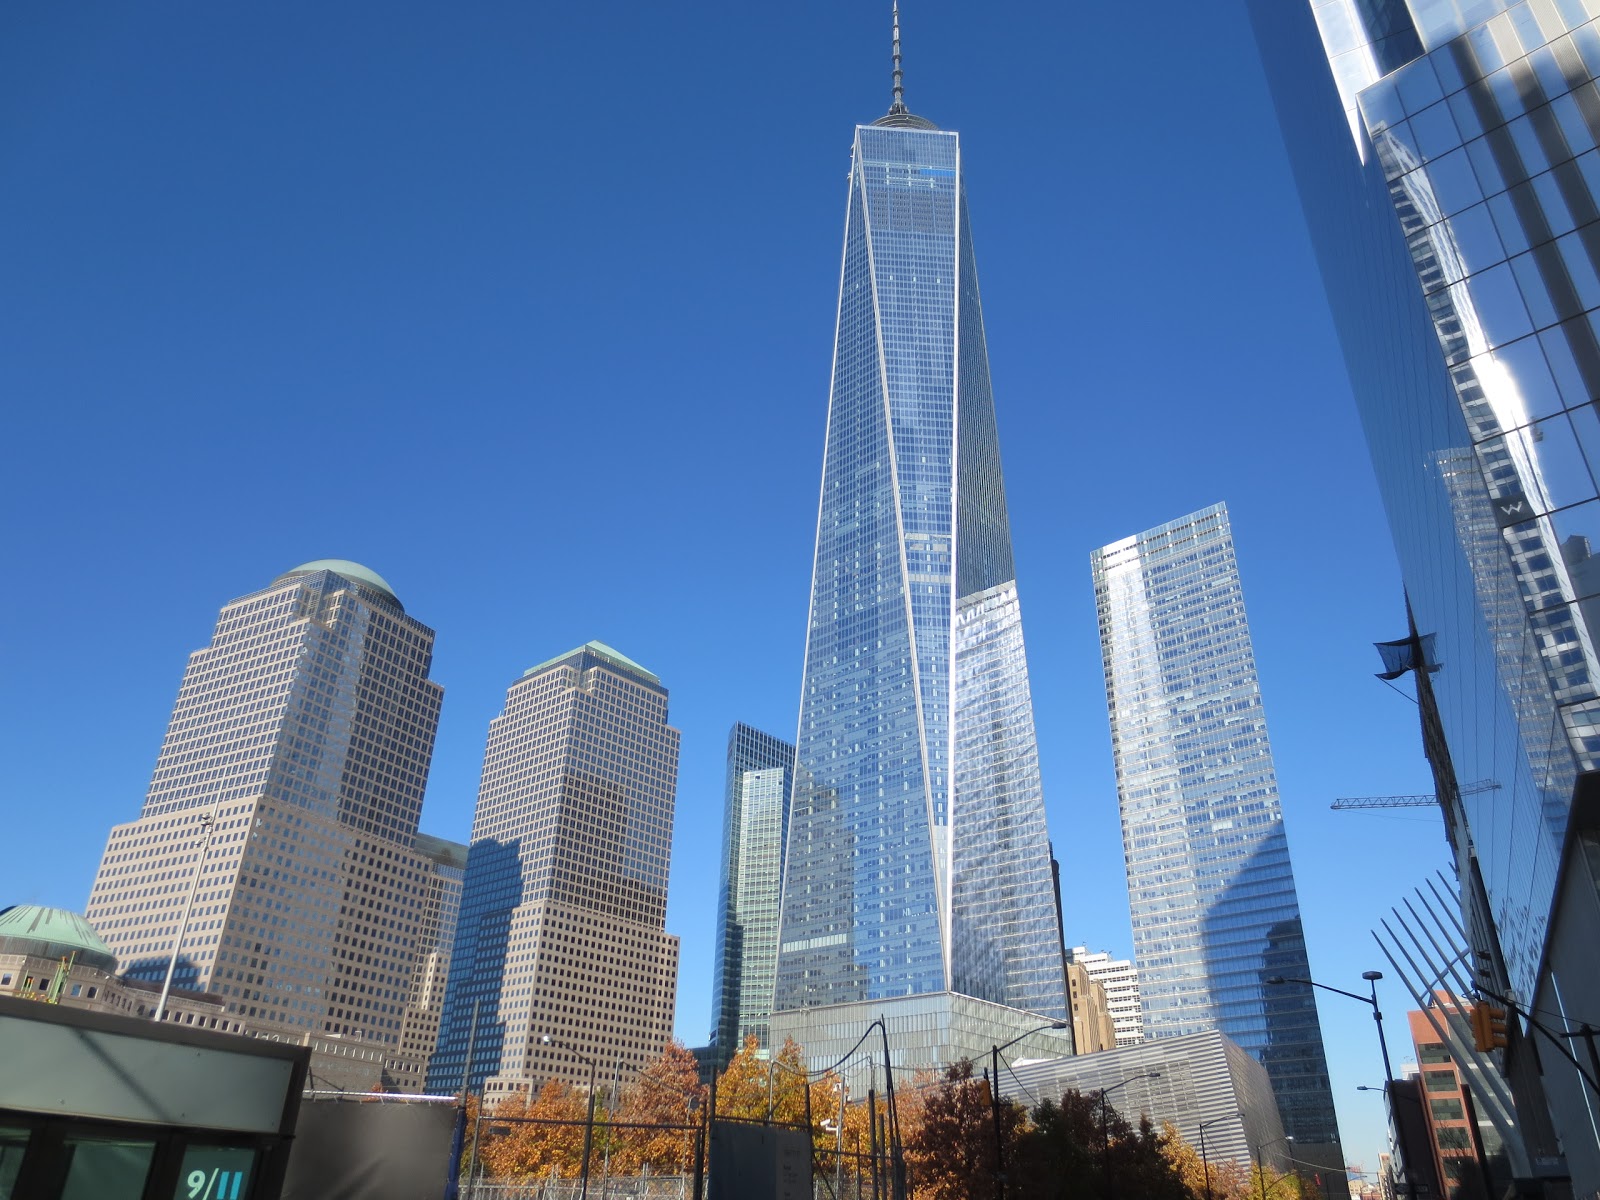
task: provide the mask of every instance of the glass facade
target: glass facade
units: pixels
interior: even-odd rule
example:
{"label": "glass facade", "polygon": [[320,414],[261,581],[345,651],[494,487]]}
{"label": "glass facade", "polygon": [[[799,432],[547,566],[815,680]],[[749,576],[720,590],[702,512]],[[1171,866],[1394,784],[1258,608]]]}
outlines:
{"label": "glass facade", "polygon": [[1064,1019],[1066,1004],[1031,706],[974,255],[961,180],[959,139],[897,105],[888,117],[855,131],[777,963],[776,1010],[798,1009],[953,991],[1013,1009]]}
{"label": "glass facade", "polygon": [[672,1035],[679,940],[664,932],[679,736],[668,724],[667,691],[655,675],[604,644],[592,642],[528,670],[508,691],[504,711],[490,723],[439,1039],[427,1076],[430,1091],[455,1093],[463,1081],[492,1093],[535,1088],[551,1077],[586,1085],[589,1071],[578,1055],[631,1075],[657,1056]]}
{"label": "glass facade", "polygon": [[1339,1141],[1320,1027],[1311,988],[1268,987],[1269,976],[1310,976],[1275,774],[1227,511],[1218,504],[1101,548],[1092,559],[1146,1040],[1219,1029],[1262,1062],[1272,1081],[1285,1129],[1301,1147]]}
{"label": "glass facade", "polygon": [[[1547,981],[1572,996],[1593,995],[1592,978],[1561,980],[1555,963],[1541,977],[1559,858],[1576,777],[1600,764],[1600,701],[1595,644],[1600,568],[1590,551],[1600,537],[1600,416],[1600,149],[1600,5],[1591,0],[1422,0],[1412,3],[1417,52],[1359,87],[1318,67],[1336,53],[1297,5],[1250,0],[1251,15],[1340,337],[1418,629],[1435,637],[1439,671],[1431,678],[1458,778],[1486,783],[1461,799],[1499,933],[1508,985],[1527,1000]],[[1326,118],[1341,107],[1359,117],[1349,128]]]}
{"label": "glass facade", "polygon": [[216,992],[251,1028],[281,1036],[334,1038],[365,1047],[383,1061],[387,1086],[415,1086],[428,1048],[402,1039],[425,913],[417,898],[437,871],[417,830],[443,692],[429,677],[434,631],[408,614],[386,582],[359,564],[324,559],[293,570],[223,608],[210,644],[190,656],[140,819],[113,829],[85,913],[133,980],[163,979],[194,875],[201,879],[179,949],[174,985]]}
{"label": "glass facade", "polygon": [[793,745],[741,723],[729,732],[722,863],[713,986],[714,1025],[710,1043],[718,1062],[725,1064],[750,1035],[768,1047],[778,936],[778,914],[795,752]]}

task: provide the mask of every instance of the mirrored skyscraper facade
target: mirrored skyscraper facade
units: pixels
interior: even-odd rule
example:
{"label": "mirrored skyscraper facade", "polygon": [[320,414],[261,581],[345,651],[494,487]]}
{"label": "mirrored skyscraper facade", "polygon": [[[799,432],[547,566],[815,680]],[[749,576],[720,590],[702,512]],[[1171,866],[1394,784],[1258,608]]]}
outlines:
{"label": "mirrored skyscraper facade", "polygon": [[[948,1061],[983,1006],[1021,1028],[1067,1014],[1025,654],[970,225],[962,187],[959,137],[907,111],[898,96],[889,116],[856,129],[851,169],[777,966],[775,1009],[774,1037],[792,1031],[817,1058],[838,1039],[847,1046],[888,1001],[904,1001],[925,1062]],[[993,1044],[985,1031],[964,1052]]]}
{"label": "mirrored skyscraper facade", "polygon": [[672,1034],[679,941],[664,930],[679,743],[679,732],[668,724],[668,693],[657,676],[604,643],[590,642],[529,669],[508,689],[504,711],[490,723],[438,1043],[427,1074],[431,1091],[459,1091],[463,1078],[492,1097],[537,1090],[549,1077],[587,1084],[586,1058],[630,1076],[660,1054]]}
{"label": "mirrored skyscraper facade", "polygon": [[719,1064],[725,1064],[750,1035],[768,1047],[778,935],[778,909],[793,778],[794,746],[742,723],[735,725],[729,734],[713,1002],[714,1025],[710,1045]]}
{"label": "mirrored skyscraper facade", "polygon": [[[1299,909],[1228,515],[1220,503],[1104,547],[1091,555],[1119,796],[1145,1039],[1220,1029],[1264,1064],[1271,1078],[1285,1129],[1303,1153],[1313,1146],[1334,1147],[1339,1139],[1317,1011],[1309,987],[1268,987],[1269,976],[1309,977]],[[1326,1165],[1342,1169],[1336,1148]]]}
{"label": "mirrored skyscraper facade", "polygon": [[[1499,946],[1474,931],[1471,949],[1485,985],[1556,1012],[1600,1010],[1600,988],[1589,956],[1562,950],[1600,940],[1595,871],[1561,869],[1577,841],[1595,834],[1573,803],[1580,780],[1600,767],[1600,673],[1593,616],[1600,585],[1592,552],[1600,533],[1600,114],[1600,6],[1588,0],[1283,3],[1247,1],[1366,434],[1417,629],[1436,638],[1433,689],[1456,778],[1476,784],[1459,803]],[[1578,1191],[1600,1185],[1582,1080],[1548,1064],[1544,1081],[1554,1108],[1571,1113],[1564,1140]],[[1583,890],[1575,904],[1557,895],[1562,880]]]}

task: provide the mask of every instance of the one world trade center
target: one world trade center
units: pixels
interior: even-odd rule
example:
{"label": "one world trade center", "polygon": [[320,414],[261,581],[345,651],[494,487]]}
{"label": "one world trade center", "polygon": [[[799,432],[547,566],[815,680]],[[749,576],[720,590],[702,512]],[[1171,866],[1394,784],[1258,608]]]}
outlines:
{"label": "one world trade center", "polygon": [[845,1054],[873,1021],[883,1018],[898,1066],[938,1065],[987,1054],[992,1045],[1052,1022],[1063,1026],[1019,1041],[1018,1054],[1070,1054],[1063,964],[1014,565],[958,135],[913,114],[904,105],[896,14],[893,104],[886,116],[855,130],[779,936],[772,1037],[795,1036],[815,1064]]}

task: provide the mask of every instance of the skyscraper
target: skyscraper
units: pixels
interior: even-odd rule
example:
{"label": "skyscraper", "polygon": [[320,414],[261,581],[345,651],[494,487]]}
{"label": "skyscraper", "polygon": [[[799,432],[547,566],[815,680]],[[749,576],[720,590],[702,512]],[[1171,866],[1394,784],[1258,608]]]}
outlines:
{"label": "skyscraper", "polygon": [[[856,130],[851,168],[778,954],[773,1039],[792,1033],[818,1061],[849,1048],[868,1022],[884,1015],[905,1061],[933,1065],[986,1051],[996,1041],[1067,1014],[1030,694],[971,231],[963,192],[958,136],[909,111],[904,105],[896,14],[893,103],[887,115]],[[1024,1047],[1030,1053],[1060,1053],[1071,1041],[1068,1029]]]}
{"label": "skyscraper", "polygon": [[1138,1044],[1143,1038],[1143,1017],[1139,991],[1137,968],[1131,960],[1113,960],[1108,952],[1089,952],[1087,947],[1078,946],[1068,950],[1069,962],[1082,966],[1088,975],[1104,987],[1116,1037],[1116,1047],[1123,1047]]}
{"label": "skyscraper", "polygon": [[1320,1025],[1310,988],[1267,987],[1269,976],[1309,977],[1299,909],[1228,515],[1220,503],[1099,549],[1092,561],[1146,1040],[1219,1029],[1263,1062],[1273,1083],[1285,1131],[1295,1139],[1298,1156],[1343,1170]]}
{"label": "skyscraper", "polygon": [[418,833],[416,849],[427,858],[432,868],[413,899],[419,922],[413,966],[401,1036],[402,1056],[420,1067],[412,1081],[418,1090],[424,1085],[427,1064],[436,1046],[464,881],[467,850],[465,845]]}
{"label": "skyscraper", "polygon": [[748,1036],[755,1036],[764,1048],[768,1044],[778,932],[778,907],[793,777],[794,746],[739,722],[729,734],[713,1002],[714,1026],[710,1037],[714,1059],[724,1066]]}
{"label": "skyscraper", "polygon": [[428,855],[417,849],[418,825],[443,692],[428,676],[435,632],[406,612],[387,582],[363,566],[342,560],[319,560],[296,568],[223,608],[210,644],[190,656],[140,818],[112,830],[85,914],[132,977],[158,981],[165,973],[202,848],[199,888],[178,952],[177,985],[215,991],[256,1030],[305,1037],[331,1036],[380,1048],[395,1059],[390,1075],[397,1080],[420,1074],[420,1063],[401,1055],[401,1036],[423,914],[416,899],[435,869]]}
{"label": "skyscraper", "polygon": [[[1581,847],[1600,837],[1600,819],[1582,799],[1600,766],[1600,661],[1589,616],[1600,581],[1587,553],[1600,531],[1600,171],[1600,24],[1589,0],[1430,0],[1310,3],[1250,0],[1247,5],[1339,335],[1418,633],[1432,640],[1431,683],[1453,776],[1475,786],[1441,797],[1457,850],[1469,951],[1481,986],[1543,1011],[1580,1015],[1600,1011],[1600,983],[1591,950],[1600,940],[1600,884]],[[1600,1148],[1593,1135],[1591,1091],[1575,1068],[1541,1053],[1539,1068],[1514,1036],[1512,1080],[1543,1080],[1577,1193],[1600,1190]]]}
{"label": "skyscraper", "polygon": [[494,1093],[535,1090],[551,1077],[587,1084],[587,1059],[631,1075],[659,1054],[672,1035],[679,939],[664,932],[679,736],[668,724],[667,691],[655,675],[599,641],[589,643],[528,669],[508,690],[504,711],[490,723],[440,1037],[428,1074],[429,1090],[456,1092],[466,1071],[472,1087]]}

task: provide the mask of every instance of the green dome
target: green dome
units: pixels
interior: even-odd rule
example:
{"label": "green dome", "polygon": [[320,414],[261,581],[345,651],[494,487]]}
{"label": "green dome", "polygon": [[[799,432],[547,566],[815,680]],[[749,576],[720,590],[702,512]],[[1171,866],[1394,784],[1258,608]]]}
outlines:
{"label": "green dome", "polygon": [[390,585],[377,573],[362,565],[348,560],[330,559],[309,561],[280,575],[280,580],[323,571],[329,571],[377,590],[399,604],[399,599]]}
{"label": "green dome", "polygon": [[20,904],[0,911],[0,953],[25,954],[55,959],[76,955],[77,961],[115,971],[116,958],[85,918],[68,910]]}

